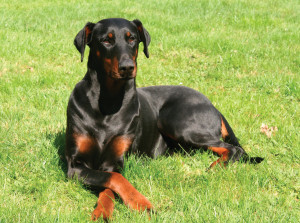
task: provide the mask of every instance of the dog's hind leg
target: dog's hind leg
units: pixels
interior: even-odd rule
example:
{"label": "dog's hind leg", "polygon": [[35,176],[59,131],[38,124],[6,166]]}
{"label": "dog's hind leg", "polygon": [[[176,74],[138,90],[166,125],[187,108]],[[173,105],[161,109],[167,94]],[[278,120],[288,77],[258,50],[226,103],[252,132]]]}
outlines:
{"label": "dog's hind leg", "polygon": [[232,130],[223,116],[210,104],[186,104],[186,106],[179,106],[175,104],[167,104],[159,111],[158,127],[161,133],[175,142],[186,147],[201,148],[205,147],[217,154],[220,158],[211,164],[210,168],[218,164],[225,166],[230,162],[236,162],[242,157],[249,157],[240,145]]}

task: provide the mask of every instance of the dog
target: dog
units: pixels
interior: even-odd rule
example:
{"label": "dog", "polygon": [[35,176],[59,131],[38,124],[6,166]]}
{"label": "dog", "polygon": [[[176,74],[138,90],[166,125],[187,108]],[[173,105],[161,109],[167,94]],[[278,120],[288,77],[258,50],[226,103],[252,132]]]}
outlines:
{"label": "dog", "polygon": [[75,176],[85,184],[101,191],[99,195],[98,204],[92,215],[92,219],[95,220],[102,216],[106,220],[113,214],[115,194],[118,194],[125,204],[133,209],[151,211],[153,207],[149,200],[138,191],[119,173],[124,164],[124,158],[126,154],[131,153],[143,154],[153,158],[173,151],[180,145],[184,148],[205,148],[217,154],[220,158],[211,164],[210,169],[216,165],[226,166],[229,162],[233,163],[240,160],[259,163],[263,159],[259,157],[250,158],[239,143],[233,131],[225,118],[204,95],[193,89],[182,86],[156,86],[136,88],[137,62],[139,43],[143,42],[143,51],[146,57],[149,57],[148,47],[152,39],[140,20],[129,21],[118,17],[111,19],[105,19],[95,23],[88,22],[75,38],[74,43],[83,60],[86,44],[90,49],[87,66],[87,71],[84,77],[75,87],[69,99],[67,110],[66,145],[65,155],[68,167],[67,175],[71,178]]}

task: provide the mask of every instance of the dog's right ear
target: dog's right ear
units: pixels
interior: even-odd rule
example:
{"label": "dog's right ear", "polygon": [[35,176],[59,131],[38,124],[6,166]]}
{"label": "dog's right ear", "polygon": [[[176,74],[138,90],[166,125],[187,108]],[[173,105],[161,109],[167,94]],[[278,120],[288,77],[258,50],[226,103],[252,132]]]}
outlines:
{"label": "dog's right ear", "polygon": [[89,44],[91,42],[92,38],[92,32],[95,25],[96,24],[88,22],[85,26],[76,36],[74,40],[74,44],[79,52],[81,53],[81,62],[83,61],[84,53],[86,44]]}

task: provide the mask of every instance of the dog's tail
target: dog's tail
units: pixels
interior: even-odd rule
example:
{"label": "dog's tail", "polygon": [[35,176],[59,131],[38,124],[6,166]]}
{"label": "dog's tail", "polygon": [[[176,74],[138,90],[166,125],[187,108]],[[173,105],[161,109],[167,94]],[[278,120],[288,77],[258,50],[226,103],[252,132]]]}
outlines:
{"label": "dog's tail", "polygon": [[[221,113],[221,117],[225,125],[225,127],[228,133],[228,137],[225,138],[225,142],[226,142],[237,147],[242,148],[238,140],[229,124],[223,115]],[[250,157],[245,151],[240,159],[241,162],[245,162],[253,164],[257,164],[262,162],[265,159],[261,157]]]}

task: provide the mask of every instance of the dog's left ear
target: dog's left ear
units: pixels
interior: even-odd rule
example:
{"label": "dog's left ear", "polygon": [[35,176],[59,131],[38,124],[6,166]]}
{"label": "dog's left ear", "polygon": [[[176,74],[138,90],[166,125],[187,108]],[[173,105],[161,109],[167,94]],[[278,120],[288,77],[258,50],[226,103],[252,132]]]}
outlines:
{"label": "dog's left ear", "polygon": [[76,36],[74,40],[74,44],[79,52],[81,53],[81,63],[83,60],[85,48],[85,46],[91,42],[92,38],[92,31],[95,25],[96,24],[88,22],[85,26]]}
{"label": "dog's left ear", "polygon": [[149,46],[151,39],[149,34],[147,30],[143,27],[142,22],[136,19],[137,20],[133,20],[133,22],[136,26],[139,34],[140,40],[142,43],[143,41],[144,48],[144,52],[147,58],[149,58],[148,46]]}

